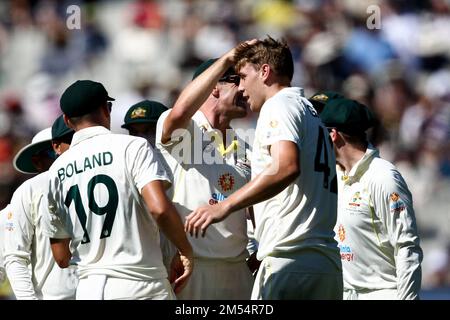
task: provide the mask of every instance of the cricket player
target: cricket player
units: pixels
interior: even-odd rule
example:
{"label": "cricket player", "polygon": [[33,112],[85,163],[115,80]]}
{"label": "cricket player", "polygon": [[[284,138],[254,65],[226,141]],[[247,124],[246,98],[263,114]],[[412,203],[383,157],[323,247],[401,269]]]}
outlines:
{"label": "cricket player", "polygon": [[166,106],[159,102],[151,100],[144,100],[137,103],[130,107],[126,114],[124,120],[124,124],[120,127],[127,129],[130,135],[135,136],[143,137],[150,143],[153,148],[155,147],[156,129],[157,122],[161,114],[168,109]]}
{"label": "cricket player", "polygon": [[0,285],[6,278],[6,271],[4,267],[4,261],[3,252],[4,242],[5,224],[7,219],[7,215],[9,211],[9,205],[7,205],[4,209],[0,210]]}
{"label": "cricket player", "polygon": [[419,242],[411,194],[402,176],[393,164],[380,158],[378,150],[368,143],[365,131],[375,124],[375,118],[369,109],[356,101],[347,99],[335,99],[327,103],[320,116],[325,125],[329,128],[336,155],[338,182],[338,217],[335,229],[339,245],[343,267],[344,291],[344,299],[418,299],[421,285],[421,263],[423,255]]}
{"label": "cricket player", "polygon": [[[146,139],[153,148],[155,147],[156,129],[157,122],[161,114],[168,109],[166,106],[159,102],[151,100],[143,100],[131,106],[124,117],[124,124],[120,127],[127,129],[132,136],[138,136]],[[173,256],[176,252],[168,239],[160,232],[160,243],[164,265],[170,273],[170,266]]]}
{"label": "cricket player", "polygon": [[56,156],[51,143],[53,133],[53,139],[57,139],[70,132],[69,128],[58,128],[64,131],[55,131],[55,125],[59,121],[55,121],[54,127],[43,130],[34,136],[32,143],[21,149],[14,159],[14,166],[18,171],[31,174],[41,173],[26,181],[14,192],[6,217],[4,228],[4,246],[5,266],[10,283],[15,295],[18,300],[29,299],[40,299],[51,300],[74,299],[77,280],[74,268],[63,270],[56,264],[51,251],[49,240],[43,233],[43,217],[46,206],[44,205],[47,192],[48,180],[48,169]]}
{"label": "cricket player", "polygon": [[[50,222],[44,233],[50,238],[53,254],[60,267],[65,268],[72,264],[77,265],[80,279],[76,294],[77,299],[172,299],[184,287],[193,269],[192,249],[185,235],[182,223],[175,209],[165,195],[165,185],[172,182],[145,138],[110,133],[111,98],[102,84],[88,80],[78,80],[67,88],[61,96],[60,103],[66,124],[75,130],[70,148],[54,162],[49,171],[48,213]],[[161,256],[158,226],[179,250],[173,261],[170,278],[173,282],[174,289],[170,286]]]}
{"label": "cricket player", "polygon": [[[238,91],[239,78],[231,68],[217,72],[212,76],[204,72],[217,60],[211,59],[201,64],[195,71],[192,82],[184,89],[173,108],[163,113],[158,121],[157,130],[157,145],[174,177],[173,187],[168,191],[183,220],[196,207],[208,203],[214,205],[226,199],[230,194],[248,181],[250,177],[250,167],[247,159],[248,145],[236,135],[230,126],[230,120],[244,117],[247,113],[247,104]],[[190,238],[194,252],[196,269],[189,283],[183,292],[178,295],[178,299],[209,299],[214,300],[249,299],[253,283],[252,275],[246,263],[248,252],[246,248],[248,241],[244,208],[235,215],[214,226],[205,238],[198,239]]]}
{"label": "cricket player", "polygon": [[293,74],[293,59],[288,45],[269,37],[263,40],[252,40],[241,44],[220,58],[207,72],[205,76],[216,77],[233,63],[241,79],[239,89],[248,100],[251,110],[259,113],[252,153],[252,180],[217,205],[198,208],[187,217],[186,228],[192,235],[204,234],[209,225],[229,218],[230,214],[248,206],[254,205],[256,226],[255,237],[259,244],[257,258],[262,261],[253,286],[252,299],[342,299],[342,274],[341,263],[333,229],[336,221],[337,203],[334,154],[326,130],[312,105],[304,96],[301,88],[290,86]]}

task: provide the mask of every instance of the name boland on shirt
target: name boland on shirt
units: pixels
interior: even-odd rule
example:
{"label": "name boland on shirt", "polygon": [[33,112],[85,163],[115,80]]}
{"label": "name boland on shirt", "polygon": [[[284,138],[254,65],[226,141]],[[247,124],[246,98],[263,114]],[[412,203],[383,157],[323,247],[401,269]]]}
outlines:
{"label": "name boland on shirt", "polygon": [[104,127],[97,126],[84,129],[75,133],[70,148],[55,161],[49,171],[48,218],[45,234],[51,238],[71,238],[72,264],[77,264],[80,278],[93,274],[105,274],[115,277],[136,280],[159,279],[167,277],[167,273],[163,265],[159,241],[159,231],[155,221],[148,212],[140,194],[142,188],[148,183],[155,180],[171,182],[168,174],[145,139],[121,134],[113,134]]}

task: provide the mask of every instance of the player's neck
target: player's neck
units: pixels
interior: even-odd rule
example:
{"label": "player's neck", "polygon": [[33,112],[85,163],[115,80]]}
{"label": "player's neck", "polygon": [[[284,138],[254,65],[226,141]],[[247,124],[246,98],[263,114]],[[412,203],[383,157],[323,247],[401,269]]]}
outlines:
{"label": "player's neck", "polygon": [[337,161],[344,169],[346,173],[350,172],[356,163],[364,156],[365,152],[363,149],[347,143],[346,145],[341,148],[340,149],[337,153],[336,155],[337,159]]}

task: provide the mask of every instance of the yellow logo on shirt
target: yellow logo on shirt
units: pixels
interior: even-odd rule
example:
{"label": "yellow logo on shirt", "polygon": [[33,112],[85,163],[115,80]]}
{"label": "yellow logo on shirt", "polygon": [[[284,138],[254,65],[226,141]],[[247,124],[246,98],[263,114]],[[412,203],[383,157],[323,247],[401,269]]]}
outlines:
{"label": "yellow logo on shirt", "polygon": [[276,128],[278,125],[278,121],[276,120],[271,120],[269,124],[271,126],[269,127]]}
{"label": "yellow logo on shirt", "polygon": [[13,215],[12,212],[8,212],[7,217],[8,220],[11,220]]}
{"label": "yellow logo on shirt", "polygon": [[140,118],[145,118],[147,110],[144,109],[140,107],[139,107],[135,109],[134,109],[130,115],[131,119]]}
{"label": "yellow logo on shirt", "polygon": [[234,186],[235,180],[233,176],[229,173],[225,173],[220,176],[218,182],[220,186],[224,192],[232,190]]}

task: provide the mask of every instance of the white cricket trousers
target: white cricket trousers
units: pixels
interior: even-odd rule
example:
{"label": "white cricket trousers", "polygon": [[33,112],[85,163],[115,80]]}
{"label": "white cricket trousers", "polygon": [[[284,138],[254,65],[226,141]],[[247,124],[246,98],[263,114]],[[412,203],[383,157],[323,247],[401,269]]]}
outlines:
{"label": "white cricket trousers", "polygon": [[170,284],[167,279],[158,279],[145,281],[140,279],[140,281],[106,276],[107,275],[91,275],[86,278],[80,279],[79,282],[76,293],[76,299],[79,300],[177,300]]}
{"label": "white cricket trousers", "polygon": [[351,289],[344,289],[344,300],[398,300],[397,290],[395,289],[390,289],[370,290],[365,290],[364,292],[358,291]]}
{"label": "white cricket trousers", "polygon": [[342,271],[339,265],[336,265],[331,259],[316,251],[312,250],[304,250],[294,254],[289,254],[289,257],[278,257],[268,256],[263,259],[256,276],[251,298],[253,300],[342,300],[343,296],[343,284]]}
{"label": "white cricket trousers", "polygon": [[247,265],[246,261],[231,262],[223,259],[206,259],[194,258],[194,270],[186,286],[176,297],[180,300],[249,300],[254,280],[252,275]]}

